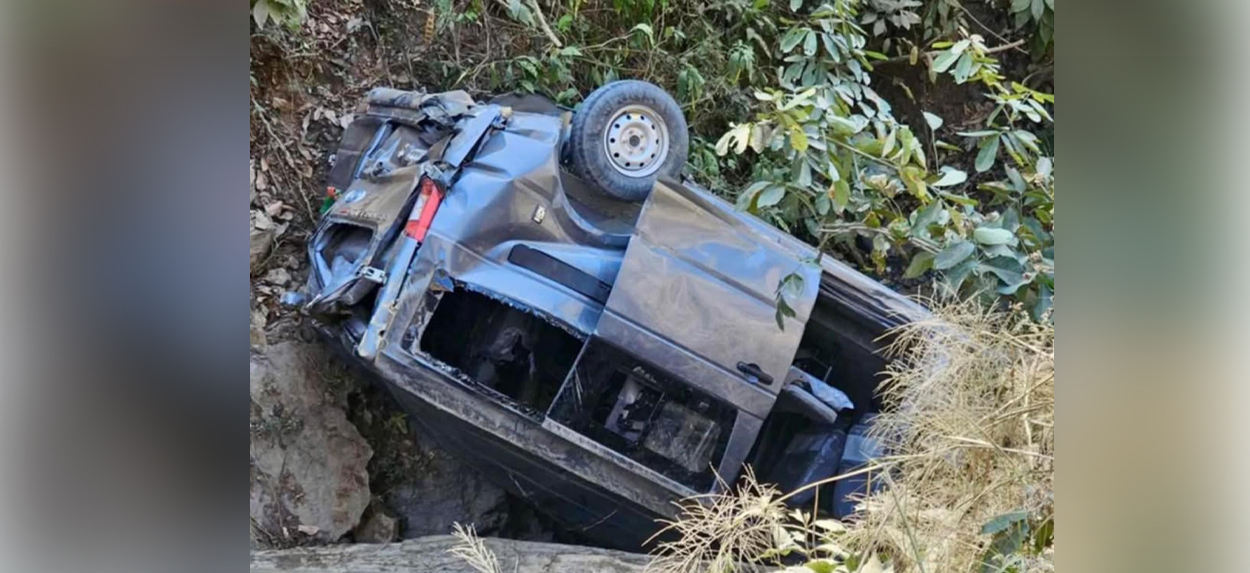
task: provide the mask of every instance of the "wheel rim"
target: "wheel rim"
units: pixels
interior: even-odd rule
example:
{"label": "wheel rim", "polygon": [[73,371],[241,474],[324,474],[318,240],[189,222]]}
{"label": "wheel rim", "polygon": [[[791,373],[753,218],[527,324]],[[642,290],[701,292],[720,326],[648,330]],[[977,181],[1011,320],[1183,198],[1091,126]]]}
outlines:
{"label": "wheel rim", "polygon": [[665,161],[669,147],[667,127],[660,115],[648,107],[639,105],[631,105],[620,109],[608,124],[604,137],[604,145],[607,157],[613,168],[624,175],[632,177],[645,177],[656,172]]}

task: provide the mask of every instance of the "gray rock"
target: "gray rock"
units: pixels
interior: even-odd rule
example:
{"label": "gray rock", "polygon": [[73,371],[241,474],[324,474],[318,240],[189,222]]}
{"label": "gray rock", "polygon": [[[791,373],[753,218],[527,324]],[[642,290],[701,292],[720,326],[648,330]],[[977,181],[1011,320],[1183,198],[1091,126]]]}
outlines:
{"label": "gray rock", "polygon": [[[384,545],[342,545],[281,550],[255,551],[251,553],[250,572],[257,573],[476,573],[465,560],[447,552],[456,545],[453,537],[443,535]],[[488,538],[483,540],[486,547],[495,555],[501,571],[508,573],[584,573],[591,572],[642,573],[649,561],[648,556],[604,549]]]}
{"label": "gray rock", "polygon": [[373,451],[346,417],[337,390],[328,378],[327,350],[320,346],[294,342],[284,342],[265,347],[264,354],[253,352],[250,367],[251,411],[251,480],[250,511],[256,536],[263,541],[282,543],[304,535],[324,541],[334,541],[355,527],[370,500],[367,465]]}
{"label": "gray rock", "polygon": [[357,543],[366,543],[373,544],[388,543],[398,539],[399,529],[399,520],[389,515],[378,503],[370,506],[361,523],[354,532],[354,538]]}
{"label": "gray rock", "polygon": [[260,264],[268,254],[278,233],[278,228],[264,212],[259,210],[252,210],[251,215],[250,242],[250,272],[255,273],[258,269]]}
{"label": "gray rock", "polygon": [[385,501],[403,520],[402,537],[406,539],[447,533],[455,522],[474,525],[478,531],[487,534],[498,530],[507,519],[507,493],[446,452],[428,448],[424,453],[422,466],[401,483],[397,484],[384,494]]}
{"label": "gray rock", "polygon": [[291,281],[291,274],[284,268],[279,267],[270,270],[266,274],[264,278],[265,281],[278,286],[284,286]]}

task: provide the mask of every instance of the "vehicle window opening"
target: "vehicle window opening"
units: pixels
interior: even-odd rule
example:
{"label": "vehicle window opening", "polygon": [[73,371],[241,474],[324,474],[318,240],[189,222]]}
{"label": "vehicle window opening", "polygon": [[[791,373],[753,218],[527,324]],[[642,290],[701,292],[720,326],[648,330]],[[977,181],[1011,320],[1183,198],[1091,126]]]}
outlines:
{"label": "vehicle window opening", "polygon": [[421,351],[456,369],[476,383],[540,414],[547,410],[567,375],[582,345],[581,341],[571,334],[535,315],[507,305],[485,295],[458,288],[443,294],[419,342]]}
{"label": "vehicle window opening", "polygon": [[550,413],[551,418],[623,455],[697,491],[708,491],[714,483],[715,473],[726,448],[736,417],[736,409],[669,377],[657,369],[600,340],[592,338]]}
{"label": "vehicle window opening", "polygon": [[316,249],[321,257],[322,264],[335,276],[352,273],[361,256],[367,251],[373,236],[373,231],[368,228],[351,224],[335,224],[323,234]]}
{"label": "vehicle window opening", "polygon": [[[844,393],[854,405],[854,409],[837,411],[837,421],[817,420],[796,404],[786,404],[792,397],[783,392],[764,423],[747,460],[761,480],[773,484],[785,491],[837,474],[845,450],[849,431],[856,422],[881,409],[876,391],[887,362],[881,351],[888,342],[881,339],[882,330],[859,320],[834,297],[822,292],[816,301],[792,365],[810,375],[818,383],[826,384]],[[820,488],[821,510],[833,512],[836,499],[831,486]],[[794,504],[810,504],[816,493],[813,489],[791,499]]]}
{"label": "vehicle window opening", "polygon": [[884,332],[858,321],[832,298],[821,295],[817,298],[793,362],[794,366],[846,394],[855,405],[856,413],[873,412],[880,410],[880,402],[875,393],[887,363],[882,351],[887,342],[879,339]]}

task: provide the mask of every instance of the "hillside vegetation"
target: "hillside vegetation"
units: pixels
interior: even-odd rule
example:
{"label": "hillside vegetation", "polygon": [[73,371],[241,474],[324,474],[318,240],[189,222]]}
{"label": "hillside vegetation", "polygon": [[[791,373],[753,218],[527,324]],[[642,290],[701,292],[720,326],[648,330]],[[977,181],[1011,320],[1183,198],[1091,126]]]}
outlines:
{"label": "hillside vegetation", "polygon": [[904,291],[934,286],[939,292],[1012,299],[1038,317],[1054,304],[1054,0],[252,0],[253,157],[269,183],[300,190],[282,204],[311,218],[325,158],[360,94],[377,85],[430,90],[465,89],[477,95],[510,91],[539,92],[572,107],[601,84],[620,78],[644,79],[666,88],[680,100],[693,132],[689,173],[700,183],[745,209]]}

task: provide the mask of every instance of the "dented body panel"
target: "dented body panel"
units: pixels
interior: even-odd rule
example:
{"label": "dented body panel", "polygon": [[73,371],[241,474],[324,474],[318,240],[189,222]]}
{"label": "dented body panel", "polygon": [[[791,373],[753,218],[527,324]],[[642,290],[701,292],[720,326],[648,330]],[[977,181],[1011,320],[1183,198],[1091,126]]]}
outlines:
{"label": "dented body panel", "polygon": [[[750,464],[779,483],[820,472],[841,452],[809,451],[807,436],[834,436],[873,410],[874,375],[882,366],[877,337],[889,328],[923,315],[925,310],[827,256],[818,263],[815,250],[687,182],[662,180],[642,205],[602,197],[561,167],[561,149],[569,114],[547,102],[515,97],[480,106],[461,94],[418,94],[385,90],[370,94],[366,112],[348,129],[336,163],[330,180],[340,194],[310,242],[313,272],[297,299],[348,355],[380,379],[418,423],[450,450],[571,528],[610,545],[636,549],[657,529],[655,519],[675,517],[674,500],[719,489]],[[403,229],[418,215],[423,178],[442,191],[427,232],[414,235]],[[802,278],[781,330],[776,323],[774,298],[781,280],[792,274]]]}

